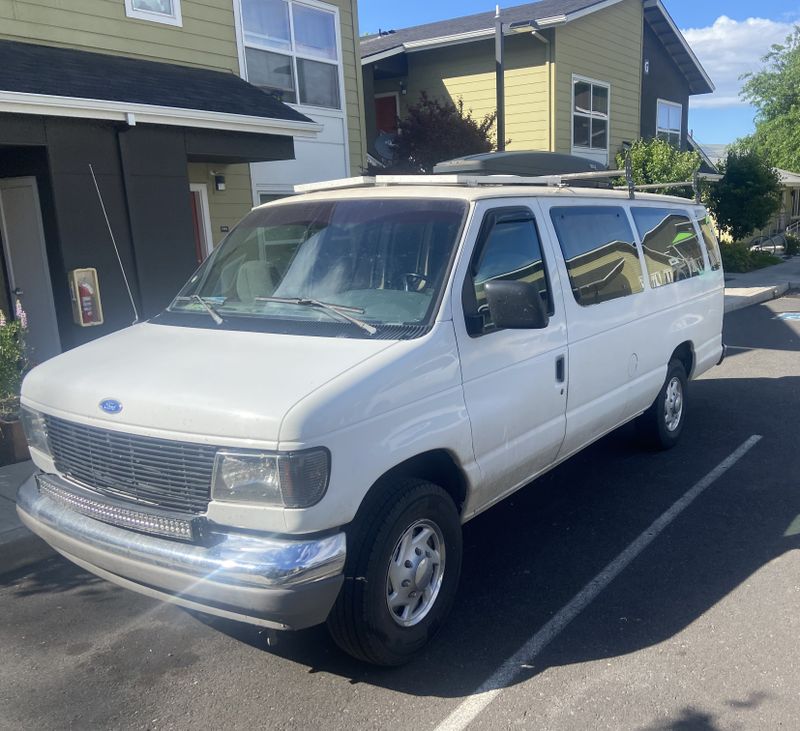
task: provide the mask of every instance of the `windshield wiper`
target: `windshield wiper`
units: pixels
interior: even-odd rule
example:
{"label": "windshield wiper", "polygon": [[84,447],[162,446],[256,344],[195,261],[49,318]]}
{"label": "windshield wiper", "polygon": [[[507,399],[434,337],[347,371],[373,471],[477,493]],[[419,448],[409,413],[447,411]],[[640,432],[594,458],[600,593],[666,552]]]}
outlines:
{"label": "windshield wiper", "polygon": [[214,321],[218,325],[223,324],[224,319],[216,309],[203,298],[195,293],[189,296],[176,297],[176,301],[187,301],[196,302],[200,304]]}
{"label": "windshield wiper", "polygon": [[348,313],[364,314],[363,309],[323,302],[315,299],[303,298],[259,297],[255,297],[255,301],[260,302],[275,302],[285,304],[289,304],[314,307],[338,316],[359,327],[372,336],[378,331],[375,327],[362,320],[355,317]]}

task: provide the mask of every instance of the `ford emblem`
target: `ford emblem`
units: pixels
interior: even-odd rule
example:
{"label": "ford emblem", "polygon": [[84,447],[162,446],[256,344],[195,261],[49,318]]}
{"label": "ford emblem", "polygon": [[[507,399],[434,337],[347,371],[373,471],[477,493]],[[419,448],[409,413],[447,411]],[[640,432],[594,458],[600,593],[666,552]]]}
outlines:
{"label": "ford emblem", "polygon": [[114,399],[109,398],[103,400],[99,403],[99,407],[105,412],[111,414],[116,414],[121,412],[123,407],[121,403]]}

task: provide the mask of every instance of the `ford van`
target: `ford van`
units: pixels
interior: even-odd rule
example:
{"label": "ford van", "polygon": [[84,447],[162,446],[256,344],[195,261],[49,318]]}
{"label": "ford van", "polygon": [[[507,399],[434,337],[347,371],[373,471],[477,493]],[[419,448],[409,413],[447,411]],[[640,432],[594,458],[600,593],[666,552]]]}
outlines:
{"label": "ford van", "polygon": [[46,361],[27,375],[22,392],[25,426],[37,472],[18,492],[18,511],[26,525],[72,562],[121,586],[203,612],[285,631],[327,623],[336,644],[359,659],[386,666],[406,662],[435,634],[455,600],[462,558],[461,525],[609,432],[634,419],[649,444],[668,449],[680,439],[689,409],[688,382],[722,360],[723,278],[719,249],[704,208],[689,199],[569,185],[562,181],[457,176],[357,179],[332,184],[254,209],[199,268],[165,311],[153,318]]}

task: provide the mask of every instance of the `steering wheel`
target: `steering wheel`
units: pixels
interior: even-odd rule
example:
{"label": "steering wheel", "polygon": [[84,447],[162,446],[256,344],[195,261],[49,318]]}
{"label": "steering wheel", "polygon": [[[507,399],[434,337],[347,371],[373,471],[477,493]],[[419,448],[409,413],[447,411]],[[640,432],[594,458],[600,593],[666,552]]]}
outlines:
{"label": "steering wheel", "polygon": [[427,285],[429,278],[427,275],[417,272],[404,273],[404,291],[418,291],[418,287],[412,290],[412,281],[418,284],[423,283]]}

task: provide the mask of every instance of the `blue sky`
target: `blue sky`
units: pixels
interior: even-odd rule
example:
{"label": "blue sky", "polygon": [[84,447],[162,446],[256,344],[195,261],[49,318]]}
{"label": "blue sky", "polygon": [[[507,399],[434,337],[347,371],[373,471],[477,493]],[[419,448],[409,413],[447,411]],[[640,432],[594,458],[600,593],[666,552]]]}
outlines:
{"label": "blue sky", "polygon": [[[665,5],[678,26],[683,30],[693,49],[717,87],[714,94],[694,97],[690,104],[689,126],[697,140],[703,143],[727,143],[753,130],[753,110],[738,99],[739,77],[742,73],[759,69],[761,56],[768,51],[772,43],[779,42],[790,32],[794,23],[800,23],[800,0],[760,0],[756,2],[740,0],[664,0]],[[359,0],[359,21],[362,34],[383,29],[400,28],[493,9],[495,3],[482,0],[407,0],[390,4],[384,0]],[[521,4],[518,0],[500,3],[501,8]]]}

